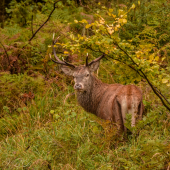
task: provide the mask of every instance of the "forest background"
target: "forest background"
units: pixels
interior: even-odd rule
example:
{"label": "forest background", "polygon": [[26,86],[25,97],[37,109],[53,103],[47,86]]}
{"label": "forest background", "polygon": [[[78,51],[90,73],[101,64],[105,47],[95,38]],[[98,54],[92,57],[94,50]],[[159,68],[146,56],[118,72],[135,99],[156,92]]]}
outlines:
{"label": "forest background", "polygon": [[[140,1],[134,0],[97,0],[93,1],[83,0],[40,0],[2,0],[0,8],[0,127],[0,169],[82,169],[99,169],[103,170],[120,169],[142,170],[147,169],[170,169],[170,56],[170,0],[144,0]],[[55,34],[55,38],[59,37],[55,47],[59,58],[78,65],[85,63],[87,52],[91,60],[103,54],[107,55],[100,63],[100,68],[95,75],[105,83],[135,84],[143,90],[143,100],[145,107],[143,118],[134,128],[130,127],[130,118],[128,114],[126,126],[130,129],[126,139],[115,134],[115,128],[108,122],[102,120],[91,114],[84,111],[77,103],[73,88],[74,83],[71,77],[65,76],[61,71],[59,65],[53,63],[50,59],[49,54],[53,56],[51,47],[53,34]]]}

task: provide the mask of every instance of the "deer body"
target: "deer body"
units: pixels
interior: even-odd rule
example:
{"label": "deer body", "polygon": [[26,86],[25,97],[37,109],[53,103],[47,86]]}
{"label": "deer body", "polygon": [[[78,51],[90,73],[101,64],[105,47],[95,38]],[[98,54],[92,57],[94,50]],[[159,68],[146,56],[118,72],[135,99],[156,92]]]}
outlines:
{"label": "deer body", "polygon": [[142,94],[140,90],[137,86],[131,85],[126,85],[126,86],[119,84],[107,84],[103,83],[99,80],[96,77],[92,76],[92,83],[90,88],[85,92],[77,92],[77,96],[78,102],[86,111],[92,113],[101,118],[106,120],[110,120],[118,124],[118,129],[120,129],[126,131],[126,129],[124,126],[126,115],[127,113],[132,114],[132,120],[131,125],[135,127],[136,120],[142,118],[143,108],[142,98]]}
{"label": "deer body", "polygon": [[124,125],[126,117],[126,114],[132,114],[131,126],[135,126],[137,119],[141,119],[142,117],[143,109],[144,109],[142,101],[142,92],[137,86],[133,85],[110,84],[107,84],[102,82],[94,76],[91,72],[95,71],[99,64],[99,62],[92,65],[94,66],[91,68],[84,66],[76,67],[75,69],[71,70],[70,68],[63,66],[61,68],[65,74],[73,76],[74,78],[75,83],[74,88],[77,92],[77,96],[78,102],[86,111],[92,113],[101,118],[106,120],[110,120],[116,123],[118,127],[118,129],[126,131],[126,127]]}
{"label": "deer body", "polygon": [[135,126],[137,120],[142,118],[142,115],[144,110],[144,106],[142,100],[142,92],[137,86],[133,85],[110,84],[103,83],[93,75],[93,72],[97,70],[99,66],[100,60],[105,56],[103,55],[89,63],[87,57],[85,66],[75,66],[71,64],[61,60],[57,57],[54,46],[53,51],[56,61],[52,59],[55,63],[61,64],[61,68],[63,72],[67,75],[73,76],[75,83],[74,88],[77,92],[77,96],[78,102],[86,111],[94,114],[99,117],[103,119],[112,121],[116,123],[118,127],[118,130],[126,132],[126,127],[124,126],[126,117],[126,114],[131,114],[132,116],[131,122],[131,126]]}

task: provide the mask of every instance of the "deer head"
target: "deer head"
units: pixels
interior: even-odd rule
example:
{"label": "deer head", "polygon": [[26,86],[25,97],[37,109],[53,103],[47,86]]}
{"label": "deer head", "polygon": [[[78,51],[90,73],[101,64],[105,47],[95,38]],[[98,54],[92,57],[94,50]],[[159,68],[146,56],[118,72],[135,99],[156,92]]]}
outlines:
{"label": "deer head", "polygon": [[53,52],[56,60],[51,59],[53,60],[52,61],[61,65],[61,69],[66,75],[73,76],[74,78],[75,83],[74,88],[76,90],[79,92],[83,92],[87,91],[90,87],[91,85],[92,73],[98,69],[100,62],[100,61],[104,56],[104,54],[94,60],[89,63],[88,62],[88,57],[86,58],[86,62],[85,66],[76,66],[65,61],[61,61],[57,56],[54,46],[54,45],[58,39],[58,37],[56,41],[53,40]]}

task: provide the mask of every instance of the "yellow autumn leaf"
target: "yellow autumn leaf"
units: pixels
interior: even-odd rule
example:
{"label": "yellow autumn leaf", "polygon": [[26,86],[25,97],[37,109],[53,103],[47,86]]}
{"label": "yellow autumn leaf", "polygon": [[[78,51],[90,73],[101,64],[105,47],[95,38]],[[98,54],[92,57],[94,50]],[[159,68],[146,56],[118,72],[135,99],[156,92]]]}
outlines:
{"label": "yellow autumn leaf", "polygon": [[64,51],[64,54],[68,54],[68,52],[66,51]]}
{"label": "yellow autumn leaf", "polygon": [[138,1],[138,5],[140,5],[140,1]]}
{"label": "yellow autumn leaf", "polygon": [[118,25],[115,26],[115,31],[119,31],[118,30],[120,27],[119,23]]}
{"label": "yellow autumn leaf", "polygon": [[131,8],[134,9],[135,8],[135,4],[133,4]]}
{"label": "yellow autumn leaf", "polygon": [[163,62],[165,59],[165,57],[163,57],[162,60]]}
{"label": "yellow autumn leaf", "polygon": [[120,10],[119,8],[118,13],[119,16],[123,14],[124,12],[121,8]]}
{"label": "yellow autumn leaf", "polygon": [[111,14],[113,11],[113,9],[110,8],[109,11]]}
{"label": "yellow autumn leaf", "polygon": [[153,61],[154,57],[154,54],[152,54],[149,56],[149,60],[152,61]]}
{"label": "yellow autumn leaf", "polygon": [[78,20],[74,20],[75,23],[78,23]]}
{"label": "yellow autumn leaf", "polygon": [[155,59],[155,61],[158,61],[159,60],[159,56],[156,56]]}
{"label": "yellow autumn leaf", "polygon": [[167,83],[168,81],[168,79],[162,79],[162,83]]}
{"label": "yellow autumn leaf", "polygon": [[117,28],[121,28],[120,27],[119,23],[118,25],[116,25]]}
{"label": "yellow autumn leaf", "polygon": [[91,27],[91,24],[87,24],[85,28],[87,29]]}
{"label": "yellow autumn leaf", "polygon": [[136,58],[140,58],[140,55],[139,54],[135,55],[138,57]]}
{"label": "yellow autumn leaf", "polygon": [[74,39],[74,35],[72,34],[71,33],[70,37],[73,41]]}
{"label": "yellow autumn leaf", "polygon": [[122,25],[123,24],[127,23],[127,20],[125,19],[119,19],[119,21]]}
{"label": "yellow autumn leaf", "polygon": [[79,40],[84,40],[84,37],[80,37]]}
{"label": "yellow autumn leaf", "polygon": [[111,16],[111,13],[108,12],[108,15]]}
{"label": "yellow autumn leaf", "polygon": [[84,19],[80,22],[84,23],[88,23],[87,20]]}
{"label": "yellow autumn leaf", "polygon": [[113,33],[114,33],[114,31],[112,27],[108,27],[107,29],[110,35]]}
{"label": "yellow autumn leaf", "polygon": [[166,85],[169,87],[170,85],[170,83]]}
{"label": "yellow autumn leaf", "polygon": [[124,24],[128,22],[127,21],[126,19],[122,19]]}
{"label": "yellow autumn leaf", "polygon": [[112,14],[112,17],[115,18],[116,18],[116,15]]}
{"label": "yellow autumn leaf", "polygon": [[102,17],[99,21],[100,24],[104,24],[105,22],[105,21]]}

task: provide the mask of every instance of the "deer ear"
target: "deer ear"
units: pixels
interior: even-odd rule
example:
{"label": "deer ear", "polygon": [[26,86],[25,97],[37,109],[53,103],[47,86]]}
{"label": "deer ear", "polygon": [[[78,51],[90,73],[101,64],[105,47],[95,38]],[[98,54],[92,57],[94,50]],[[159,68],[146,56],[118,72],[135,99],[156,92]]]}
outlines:
{"label": "deer ear", "polygon": [[92,63],[89,67],[90,71],[92,72],[96,71],[99,67],[100,61],[99,61]]}
{"label": "deer ear", "polygon": [[73,76],[73,70],[70,68],[66,66],[62,65],[61,64],[61,69],[66,75]]}

